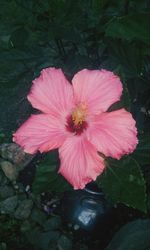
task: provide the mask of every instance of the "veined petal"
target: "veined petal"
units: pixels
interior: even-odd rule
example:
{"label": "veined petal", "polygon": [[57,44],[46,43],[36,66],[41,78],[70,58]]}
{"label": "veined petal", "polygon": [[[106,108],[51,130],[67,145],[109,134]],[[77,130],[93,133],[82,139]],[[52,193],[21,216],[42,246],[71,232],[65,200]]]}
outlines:
{"label": "veined petal", "polygon": [[68,134],[65,128],[62,124],[60,120],[54,116],[47,114],[40,114],[38,115],[32,115],[13,135],[13,141],[20,145],[24,150],[26,152],[31,154],[35,153],[39,150],[41,152],[46,152],[52,149],[58,148],[62,145]]}
{"label": "veined petal", "polygon": [[87,105],[89,112],[94,114],[98,114],[102,112],[105,112],[113,103],[119,101],[122,93],[122,85],[120,80],[118,76],[117,76],[112,72],[105,70],[90,70],[84,69],[77,73],[72,80],[73,84],[75,100],[77,104],[83,103],[83,104]]}
{"label": "veined petal", "polygon": [[118,159],[120,159],[122,155],[128,154],[133,152],[138,142],[137,137],[137,130],[135,126],[135,121],[132,117],[131,113],[127,112],[125,109],[122,109],[115,111],[101,114],[101,115],[96,116],[95,120],[90,122],[88,128],[85,132],[89,141],[96,147],[98,151],[102,153],[106,156],[109,156]]}
{"label": "veined petal", "polygon": [[93,180],[95,180],[98,175],[104,170],[104,161],[102,157],[98,155],[98,154],[94,146],[89,142],[88,142],[86,138],[82,136],[73,136],[69,138],[68,138],[60,148],[59,151],[60,158],[61,162],[61,166],[59,170],[59,174],[60,173],[73,185],[74,189],[83,189],[87,183],[88,183]]}
{"label": "veined petal", "polygon": [[67,110],[67,112],[72,108],[73,104],[73,92],[72,85],[68,82],[63,73],[61,69],[50,68],[46,68],[41,71],[41,75],[33,81],[33,85],[30,92],[28,96],[28,99],[31,103],[33,107],[45,113],[58,115],[64,113],[65,115]]}

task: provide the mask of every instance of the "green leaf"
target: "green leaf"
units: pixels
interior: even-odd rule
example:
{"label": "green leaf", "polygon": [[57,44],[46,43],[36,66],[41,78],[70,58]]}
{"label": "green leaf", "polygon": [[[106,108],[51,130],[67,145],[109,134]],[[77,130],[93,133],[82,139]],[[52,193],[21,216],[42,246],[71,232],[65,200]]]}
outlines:
{"label": "green leaf", "polygon": [[104,191],[107,195],[111,197],[112,201],[117,202],[123,203],[128,206],[138,209],[144,212],[146,212],[146,199],[145,184],[144,179],[139,166],[137,162],[133,159],[128,157],[123,158],[125,159],[118,160],[120,161],[114,160],[110,161],[110,166],[108,166],[103,174],[97,178],[97,182],[99,186],[101,186]]}
{"label": "green leaf", "polygon": [[112,104],[108,110],[109,112],[114,111],[119,109],[124,108],[129,111],[130,111],[131,102],[130,99],[129,93],[125,83],[124,82],[124,87],[122,96],[120,101],[116,102],[117,103]]}
{"label": "green leaf", "polygon": [[71,187],[68,183],[61,175],[57,173],[57,158],[55,158],[55,154],[57,155],[55,151],[54,151],[50,153],[49,153],[46,158],[44,162],[37,166],[37,169],[35,179],[33,183],[33,192],[35,193],[48,192],[46,191],[56,192],[60,193],[65,191],[71,188]]}
{"label": "green leaf", "polygon": [[121,97],[122,106],[125,108],[129,111],[130,111],[131,102],[129,92],[127,87],[125,83],[124,82],[124,86],[122,98]]}
{"label": "green leaf", "polygon": [[27,30],[23,27],[21,28],[19,28],[15,30],[12,34],[10,38],[10,43],[12,47],[17,48],[23,48],[25,45],[27,41],[29,35]]}
{"label": "green leaf", "polygon": [[137,78],[142,70],[142,59],[141,61],[142,55],[141,48],[133,43],[118,39],[113,39],[107,38],[106,41],[107,46],[109,51],[108,56],[109,54],[109,59],[108,63],[114,64],[112,70],[121,75],[121,79],[123,78],[124,80],[132,78]]}
{"label": "green leaf", "polygon": [[106,35],[115,38],[119,38],[131,41],[135,39],[142,41],[148,44],[150,44],[150,35],[149,28],[150,18],[150,14],[148,13],[140,13],[136,14],[128,15],[121,17],[113,18],[106,26]]}
{"label": "green leaf", "polygon": [[127,224],[122,227],[116,234],[110,243],[106,250],[130,250],[136,250],[138,249],[143,250],[150,249],[150,236],[149,238],[150,232],[150,219],[144,220],[139,219],[139,220],[134,221]]}
{"label": "green leaf", "polygon": [[136,149],[133,154],[133,156],[139,163],[143,165],[148,164],[150,163],[150,133],[148,132],[146,133],[145,133],[139,136],[139,144],[138,144]]}

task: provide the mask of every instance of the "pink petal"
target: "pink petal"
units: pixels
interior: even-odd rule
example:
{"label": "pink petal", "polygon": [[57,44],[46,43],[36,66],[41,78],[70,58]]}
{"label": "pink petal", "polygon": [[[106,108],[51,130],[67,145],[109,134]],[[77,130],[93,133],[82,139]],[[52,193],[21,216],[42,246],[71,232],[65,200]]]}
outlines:
{"label": "pink petal", "polygon": [[98,175],[104,170],[104,162],[103,158],[99,156],[94,146],[89,142],[82,136],[74,136],[69,138],[68,138],[60,148],[59,151],[60,155],[61,165],[59,172],[60,173],[73,185],[74,189],[83,189],[87,183],[91,182],[89,181],[95,180]]}
{"label": "pink petal", "polygon": [[137,130],[135,126],[135,120],[133,119],[131,114],[124,109],[119,110],[108,113],[104,113],[98,116],[96,116],[95,120],[91,121],[87,130],[86,129],[86,134],[89,141],[96,147],[98,151],[102,153],[106,156],[109,156],[118,159],[120,159],[122,155],[128,154],[133,152],[138,142],[137,137]]}
{"label": "pink petal", "polygon": [[55,114],[66,113],[67,110],[72,108],[73,102],[73,90],[71,85],[67,80],[64,75],[61,69],[50,68],[46,68],[41,71],[41,75],[33,81],[33,85],[30,92],[28,96],[28,99],[31,103],[33,107],[45,113]]}
{"label": "pink petal", "polygon": [[39,150],[41,152],[46,152],[52,149],[58,148],[62,145],[68,134],[65,128],[59,119],[51,115],[47,114],[41,114],[37,115],[33,115],[14,133],[13,137],[13,141],[14,141],[22,147],[23,147],[24,151],[31,154],[35,153]]}
{"label": "pink petal", "polygon": [[82,103],[87,105],[89,111],[95,114],[98,114],[107,110],[113,103],[118,101],[119,100],[122,93],[122,85],[120,80],[118,76],[114,75],[112,72],[105,70],[90,70],[84,69],[77,73],[72,80],[73,84],[75,99],[76,103]]}

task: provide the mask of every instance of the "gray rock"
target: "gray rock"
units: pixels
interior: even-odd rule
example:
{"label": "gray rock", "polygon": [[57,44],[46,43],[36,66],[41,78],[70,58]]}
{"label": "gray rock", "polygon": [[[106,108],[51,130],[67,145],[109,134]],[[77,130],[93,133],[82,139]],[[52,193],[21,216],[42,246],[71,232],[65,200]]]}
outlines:
{"label": "gray rock", "polygon": [[18,202],[18,198],[17,196],[14,196],[10,197],[5,200],[1,202],[0,203],[0,212],[6,214],[12,214],[17,206]]}
{"label": "gray rock", "polygon": [[28,154],[24,152],[22,148],[18,145],[14,143],[3,143],[0,147],[0,154],[2,158],[11,162],[15,165],[17,166],[18,170],[19,171],[23,170],[31,161],[31,160],[36,156],[32,154]]}
{"label": "gray rock", "polygon": [[[8,184],[9,182],[9,181],[2,170],[0,168],[0,185],[3,186]],[[1,163],[1,162],[0,161],[0,163]]]}
{"label": "gray rock", "polygon": [[0,172],[0,184],[2,182],[3,176],[3,174],[1,170]]}
{"label": "gray rock", "polygon": [[0,199],[5,199],[14,195],[15,192],[14,192],[13,188],[7,185],[3,186],[0,186]]}
{"label": "gray rock", "polygon": [[64,235],[61,235],[58,241],[57,240],[58,249],[61,250],[71,250],[72,248],[72,244],[71,240]]}
{"label": "gray rock", "polygon": [[7,161],[1,161],[0,164],[1,167],[6,176],[9,180],[14,181],[17,179],[18,175],[18,171],[16,167],[16,166],[11,163]]}
{"label": "gray rock", "polygon": [[0,250],[6,250],[7,248],[7,246],[5,242],[0,242]]}
{"label": "gray rock", "polygon": [[29,200],[23,200],[17,208],[15,212],[15,218],[20,219],[22,219],[23,220],[28,218],[31,212],[33,205],[33,201],[28,199]]}

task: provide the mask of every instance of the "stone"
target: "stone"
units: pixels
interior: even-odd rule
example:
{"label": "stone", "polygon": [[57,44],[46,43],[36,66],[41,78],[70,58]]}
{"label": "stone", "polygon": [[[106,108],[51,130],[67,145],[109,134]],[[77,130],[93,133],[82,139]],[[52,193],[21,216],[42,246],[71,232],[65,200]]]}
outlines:
{"label": "stone", "polygon": [[[8,184],[9,182],[8,178],[7,178],[1,168],[0,171],[0,185],[3,186]],[[1,163],[1,160],[0,162]],[[1,167],[1,164],[0,165]]]}
{"label": "stone", "polygon": [[17,196],[13,196],[11,197],[10,197],[1,202],[0,203],[0,212],[6,214],[12,214],[17,206],[18,202],[18,198]]}
{"label": "stone", "polygon": [[14,165],[8,161],[2,161],[1,160],[0,165],[3,171],[7,178],[11,181],[15,181],[17,179],[18,175],[18,171],[15,165]]}
{"label": "stone", "polygon": [[22,148],[18,145],[14,143],[4,143],[0,145],[0,154],[2,158],[11,162],[12,163],[17,166],[18,170],[19,171],[23,170],[32,160],[32,159],[36,156],[32,154],[28,154],[24,152]]}
{"label": "stone", "polygon": [[20,219],[23,220],[28,218],[31,212],[33,205],[33,201],[29,199],[28,199],[21,201],[21,202],[17,208],[15,212],[15,217],[16,219]]}
{"label": "stone", "polygon": [[0,250],[7,250],[7,244],[4,242],[0,242]]}
{"label": "stone", "polygon": [[61,235],[57,242],[58,248],[60,250],[71,250],[72,248],[72,242],[69,238],[64,235]]}
{"label": "stone", "polygon": [[0,199],[5,199],[14,195],[15,192],[14,192],[13,188],[7,185],[3,186],[0,186]]}

